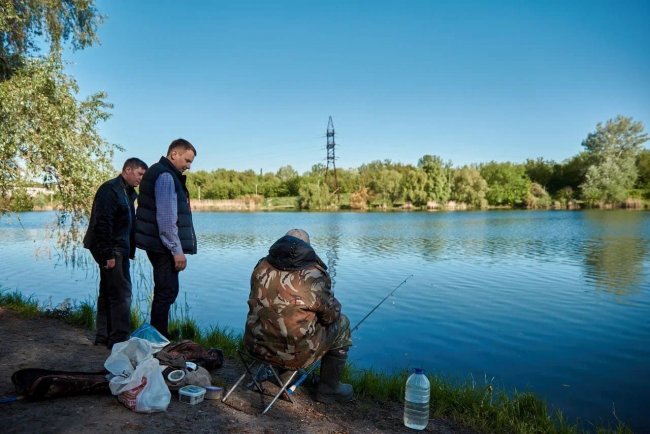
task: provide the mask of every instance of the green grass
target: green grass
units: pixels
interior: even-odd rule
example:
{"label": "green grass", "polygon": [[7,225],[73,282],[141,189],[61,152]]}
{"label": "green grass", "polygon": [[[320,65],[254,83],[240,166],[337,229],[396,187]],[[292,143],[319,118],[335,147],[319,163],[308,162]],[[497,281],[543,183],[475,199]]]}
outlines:
{"label": "green grass", "polygon": [[69,311],[68,315],[63,319],[67,322],[76,326],[88,329],[95,329],[95,322],[96,314],[94,304],[88,301],[84,301],[79,304],[75,304]]}
{"label": "green grass", "polygon": [[265,210],[286,209],[298,209],[297,198],[296,196],[290,196],[286,197],[273,197],[265,198],[261,205],[261,209]]}
{"label": "green grass", "polygon": [[[621,422],[614,426],[604,426],[587,423],[580,424],[568,422],[560,411],[549,412],[549,407],[543,400],[529,392],[507,392],[498,388],[488,379],[478,383],[472,378],[464,381],[453,380],[436,375],[428,375],[431,385],[430,417],[451,420],[461,425],[481,432],[508,433],[565,433],[569,434],[586,432],[627,434],[633,432]],[[387,402],[403,402],[406,380],[409,374],[405,371],[389,374],[372,370],[362,370],[348,364],[345,370],[343,381],[353,384],[356,396],[361,400]],[[190,339],[206,348],[219,348],[230,358],[234,357],[237,349],[242,348],[242,335],[230,329],[214,326],[202,331],[193,318],[189,317],[187,305],[179,310],[173,308],[169,331],[178,339]],[[32,296],[26,297],[16,291],[10,292],[0,289],[0,305],[28,315],[60,316],[67,322],[89,329],[93,329],[95,316],[94,305],[88,302],[70,305],[69,309],[41,309]],[[134,329],[143,322],[139,308],[132,310],[131,316]],[[55,312],[69,312],[62,316]]]}
{"label": "green grass", "polygon": [[221,328],[218,326],[212,326],[203,333],[199,340],[202,345],[208,348],[218,348],[222,350],[227,357],[235,357],[237,349],[243,349],[243,342],[241,334],[237,334],[233,330],[226,328]]}
{"label": "green grass", "polygon": [[27,297],[18,291],[8,291],[0,288],[0,306],[3,306],[29,316],[38,316],[41,312],[37,301],[31,295]]}

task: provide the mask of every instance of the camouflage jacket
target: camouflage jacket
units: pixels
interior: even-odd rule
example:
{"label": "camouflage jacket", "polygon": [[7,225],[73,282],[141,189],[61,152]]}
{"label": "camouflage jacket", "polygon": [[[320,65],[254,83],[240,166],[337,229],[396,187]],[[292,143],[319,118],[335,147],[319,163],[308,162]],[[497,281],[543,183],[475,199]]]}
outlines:
{"label": "camouflage jacket", "polygon": [[328,345],[332,340],[340,315],[341,306],[332,291],[330,278],[325,265],[315,253],[309,244],[290,236],[285,236],[276,242],[269,251],[269,255],[258,262],[251,276],[251,290],[248,302],[249,308],[244,337],[245,346],[256,357],[289,369],[296,369],[308,366],[322,356],[328,349]]}

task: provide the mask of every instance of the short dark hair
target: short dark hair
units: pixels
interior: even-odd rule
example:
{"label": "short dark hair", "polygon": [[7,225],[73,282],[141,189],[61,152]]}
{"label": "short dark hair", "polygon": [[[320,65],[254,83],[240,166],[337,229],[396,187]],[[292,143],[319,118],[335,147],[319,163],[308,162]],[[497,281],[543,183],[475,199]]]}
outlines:
{"label": "short dark hair", "polygon": [[193,151],[193,152],[196,157],[197,153],[195,147],[188,141],[184,139],[180,138],[171,142],[171,143],[168,148],[167,155],[168,156],[170,156],[173,150],[180,148],[181,148],[185,151],[189,150]]}
{"label": "short dark hair", "polygon": [[122,170],[123,171],[127,169],[128,168],[132,168],[134,169],[141,168],[145,170],[148,170],[148,165],[143,161],[135,157],[131,157],[133,158],[128,158],[124,163]]}

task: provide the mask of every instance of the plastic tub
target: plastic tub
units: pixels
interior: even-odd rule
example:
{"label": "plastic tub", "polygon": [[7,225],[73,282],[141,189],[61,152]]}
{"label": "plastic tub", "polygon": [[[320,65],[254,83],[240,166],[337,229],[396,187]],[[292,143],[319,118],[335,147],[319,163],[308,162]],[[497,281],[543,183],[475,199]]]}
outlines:
{"label": "plastic tub", "polygon": [[213,386],[206,386],[206,390],[205,399],[212,400],[218,400],[222,398],[223,387]]}
{"label": "plastic tub", "polygon": [[169,372],[167,376],[168,381],[172,383],[176,383],[182,380],[185,376],[185,372],[182,370],[174,370],[170,372]]}
{"label": "plastic tub", "polygon": [[179,389],[179,401],[193,405],[197,404],[203,401],[204,397],[206,393],[206,389],[202,387],[193,385],[189,385],[183,387]]}

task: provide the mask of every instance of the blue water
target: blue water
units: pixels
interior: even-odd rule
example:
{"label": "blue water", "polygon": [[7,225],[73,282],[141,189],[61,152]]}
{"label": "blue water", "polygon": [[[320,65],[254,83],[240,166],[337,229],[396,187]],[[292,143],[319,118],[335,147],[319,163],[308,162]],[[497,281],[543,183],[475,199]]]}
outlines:
{"label": "blue water", "polygon": [[[650,377],[650,213],[618,211],[495,211],[487,212],[431,213],[200,213],[195,215],[200,254],[190,257],[188,268],[182,273],[180,302],[202,326],[217,324],[241,331],[245,320],[250,271],[272,243],[293,226],[309,230],[314,247],[333,272],[336,294],[354,325],[409,274],[414,276],[378,309],[356,330],[350,357],[355,366],[391,372],[418,366],[456,379],[473,379],[479,388],[489,382],[502,388],[534,391],[570,418],[605,423],[615,421],[613,414],[639,432],[650,431],[650,414],[647,410]],[[87,267],[66,265],[45,227],[55,218],[52,213],[27,213],[0,219],[0,287],[19,290],[55,305],[64,299],[91,300],[96,297],[97,275],[93,262]],[[144,311],[150,284],[150,268],[145,256],[139,253],[133,269],[136,295]]]}

